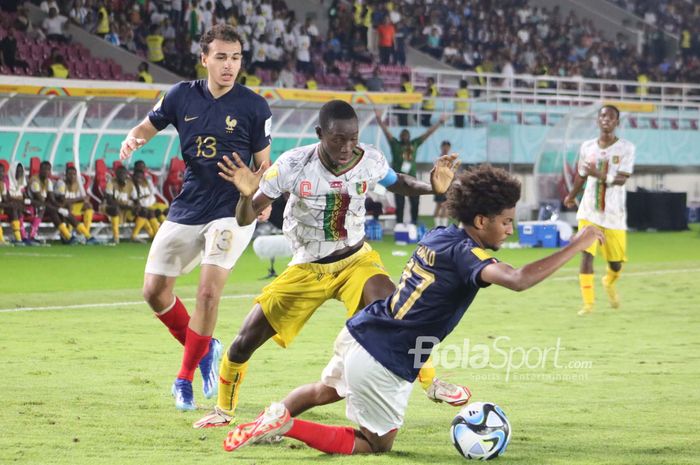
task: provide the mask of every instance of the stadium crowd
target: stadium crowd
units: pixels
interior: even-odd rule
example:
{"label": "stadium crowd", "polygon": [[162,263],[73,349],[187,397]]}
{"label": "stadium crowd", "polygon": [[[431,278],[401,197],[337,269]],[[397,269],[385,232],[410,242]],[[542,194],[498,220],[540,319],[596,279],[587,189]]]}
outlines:
{"label": "stadium crowd", "polygon": [[[643,0],[613,0],[620,6],[639,16],[639,37],[606,37],[594,22],[571,13],[563,14],[558,7],[551,9],[536,7],[523,0],[462,0],[434,1],[334,0],[328,6],[328,32],[321,31],[313,18],[298,18],[283,0],[173,0],[163,1],[133,0],[43,0],[38,4],[49,16],[39,25],[31,25],[21,7],[12,27],[32,37],[44,37],[56,43],[69,41],[65,28],[69,21],[153,63],[160,64],[186,78],[203,77],[206,72],[198,61],[198,39],[202,32],[214,24],[226,22],[236,27],[244,42],[244,57],[248,67],[241,77],[247,85],[267,84],[288,87],[320,87],[376,90],[400,88],[399,75],[406,72],[406,45],[410,44],[458,69],[486,72],[669,82],[700,82],[700,7],[685,0],[658,2]],[[679,35],[679,52],[674,56],[667,53],[668,44],[661,30]],[[15,65],[11,44],[3,44],[4,64]],[[150,81],[146,64],[132,77]],[[49,75],[53,59],[40,70]],[[0,36],[8,36],[6,29],[1,29]]]}

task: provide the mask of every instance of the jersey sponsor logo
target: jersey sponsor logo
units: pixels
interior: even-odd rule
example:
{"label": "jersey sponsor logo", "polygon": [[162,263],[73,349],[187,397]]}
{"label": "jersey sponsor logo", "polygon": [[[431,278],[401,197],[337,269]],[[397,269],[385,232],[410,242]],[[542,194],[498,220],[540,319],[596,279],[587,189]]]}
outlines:
{"label": "jersey sponsor logo", "polygon": [[230,132],[231,134],[237,125],[237,120],[227,115],[225,120],[226,126],[226,132],[230,134]]}
{"label": "jersey sponsor logo", "polygon": [[330,181],[329,184],[330,188],[335,189],[341,189],[343,186],[343,182],[341,181]]}
{"label": "jersey sponsor logo", "polygon": [[311,195],[312,185],[310,181],[306,180],[305,180],[300,183],[300,197],[306,197],[310,195]]}
{"label": "jersey sponsor logo", "polygon": [[186,115],[184,118],[185,123],[186,122],[189,122],[194,120],[200,117],[198,116],[193,116],[191,117]]}

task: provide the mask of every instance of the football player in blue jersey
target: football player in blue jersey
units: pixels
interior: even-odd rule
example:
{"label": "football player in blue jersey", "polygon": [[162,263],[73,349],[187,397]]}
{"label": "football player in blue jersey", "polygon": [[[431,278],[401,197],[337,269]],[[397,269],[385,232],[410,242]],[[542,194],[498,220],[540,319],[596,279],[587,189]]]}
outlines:
{"label": "football player in blue jersey", "polygon": [[[201,62],[208,72],[208,79],[178,83],[172,87],[140,124],[130,130],[121,147],[120,158],[125,159],[171,123],[178,131],[183,159],[187,165],[182,192],[173,201],[166,220],[158,231],[151,246],[145,271],[143,294],[150,307],[184,348],[181,367],[172,388],[177,410],[192,410],[196,408],[192,388],[193,375],[198,365],[203,378],[203,391],[206,398],[214,397],[218,388],[218,367],[222,349],[218,340],[212,338],[217,318],[219,300],[230,271],[251,239],[256,224],[239,226],[235,218],[235,210],[239,195],[235,187],[218,176],[217,162],[225,155],[235,153],[247,164],[262,170],[269,165],[271,121],[271,111],[265,99],[235,81],[241,67],[242,42],[234,28],[224,24],[215,26],[201,36]],[[202,263],[195,307],[191,317],[173,291],[176,278],[191,271],[198,263]]]}
{"label": "football player in blue jersey", "polygon": [[[293,391],[280,403],[273,403],[253,422],[239,425],[227,435],[223,446],[229,451],[279,435],[297,439],[320,451],[337,454],[377,453],[390,451],[397,432],[401,426],[413,383],[434,345],[443,340],[457,325],[481,288],[494,284],[516,291],[525,290],[542,281],[596,241],[604,242],[604,235],[593,226],[581,230],[566,247],[544,258],[516,269],[491,257],[486,250],[497,250],[512,233],[516,202],[520,196],[520,182],[503,170],[483,165],[458,175],[447,193],[447,205],[450,216],[459,222],[459,226],[439,227],[429,232],[421,241],[404,269],[400,282],[393,294],[384,300],[377,300],[350,318],[336,340],[333,357],[323,372],[320,382],[300,387]],[[330,426],[293,418],[314,404],[307,393],[328,390],[328,397],[345,398],[347,418],[359,425],[359,431],[350,427]]]}

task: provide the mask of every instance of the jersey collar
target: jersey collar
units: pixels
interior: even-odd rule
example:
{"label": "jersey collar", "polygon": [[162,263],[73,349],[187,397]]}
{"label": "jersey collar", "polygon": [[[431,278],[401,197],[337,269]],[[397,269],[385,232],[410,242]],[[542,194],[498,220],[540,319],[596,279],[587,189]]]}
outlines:
{"label": "jersey collar", "polygon": [[357,146],[353,149],[353,158],[347,163],[335,169],[326,164],[323,157],[321,155],[321,142],[317,146],[317,155],[321,163],[325,169],[335,176],[338,177],[348,172],[358,165],[362,158],[364,154],[364,150]]}

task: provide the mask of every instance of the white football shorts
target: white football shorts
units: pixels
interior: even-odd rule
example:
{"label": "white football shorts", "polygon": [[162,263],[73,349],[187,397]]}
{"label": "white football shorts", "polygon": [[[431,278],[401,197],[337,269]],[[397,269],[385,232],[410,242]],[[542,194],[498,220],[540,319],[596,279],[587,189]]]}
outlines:
{"label": "white football shorts", "polygon": [[321,381],[324,385],[334,388],[340,397],[346,397],[346,415],[348,419],[374,433],[381,436],[402,426],[405,412],[412,389],[413,384],[397,376],[378,362],[352,337],[347,328],[343,327],[335,342],[333,357],[323,371]]}
{"label": "white football shorts", "polygon": [[250,241],[255,229],[255,221],[249,225],[241,227],[233,217],[218,219],[203,225],[185,225],[165,220],[159,229],[150,248],[145,273],[171,277],[176,277],[190,272],[200,263],[204,265],[215,265],[228,270],[232,269]]}

